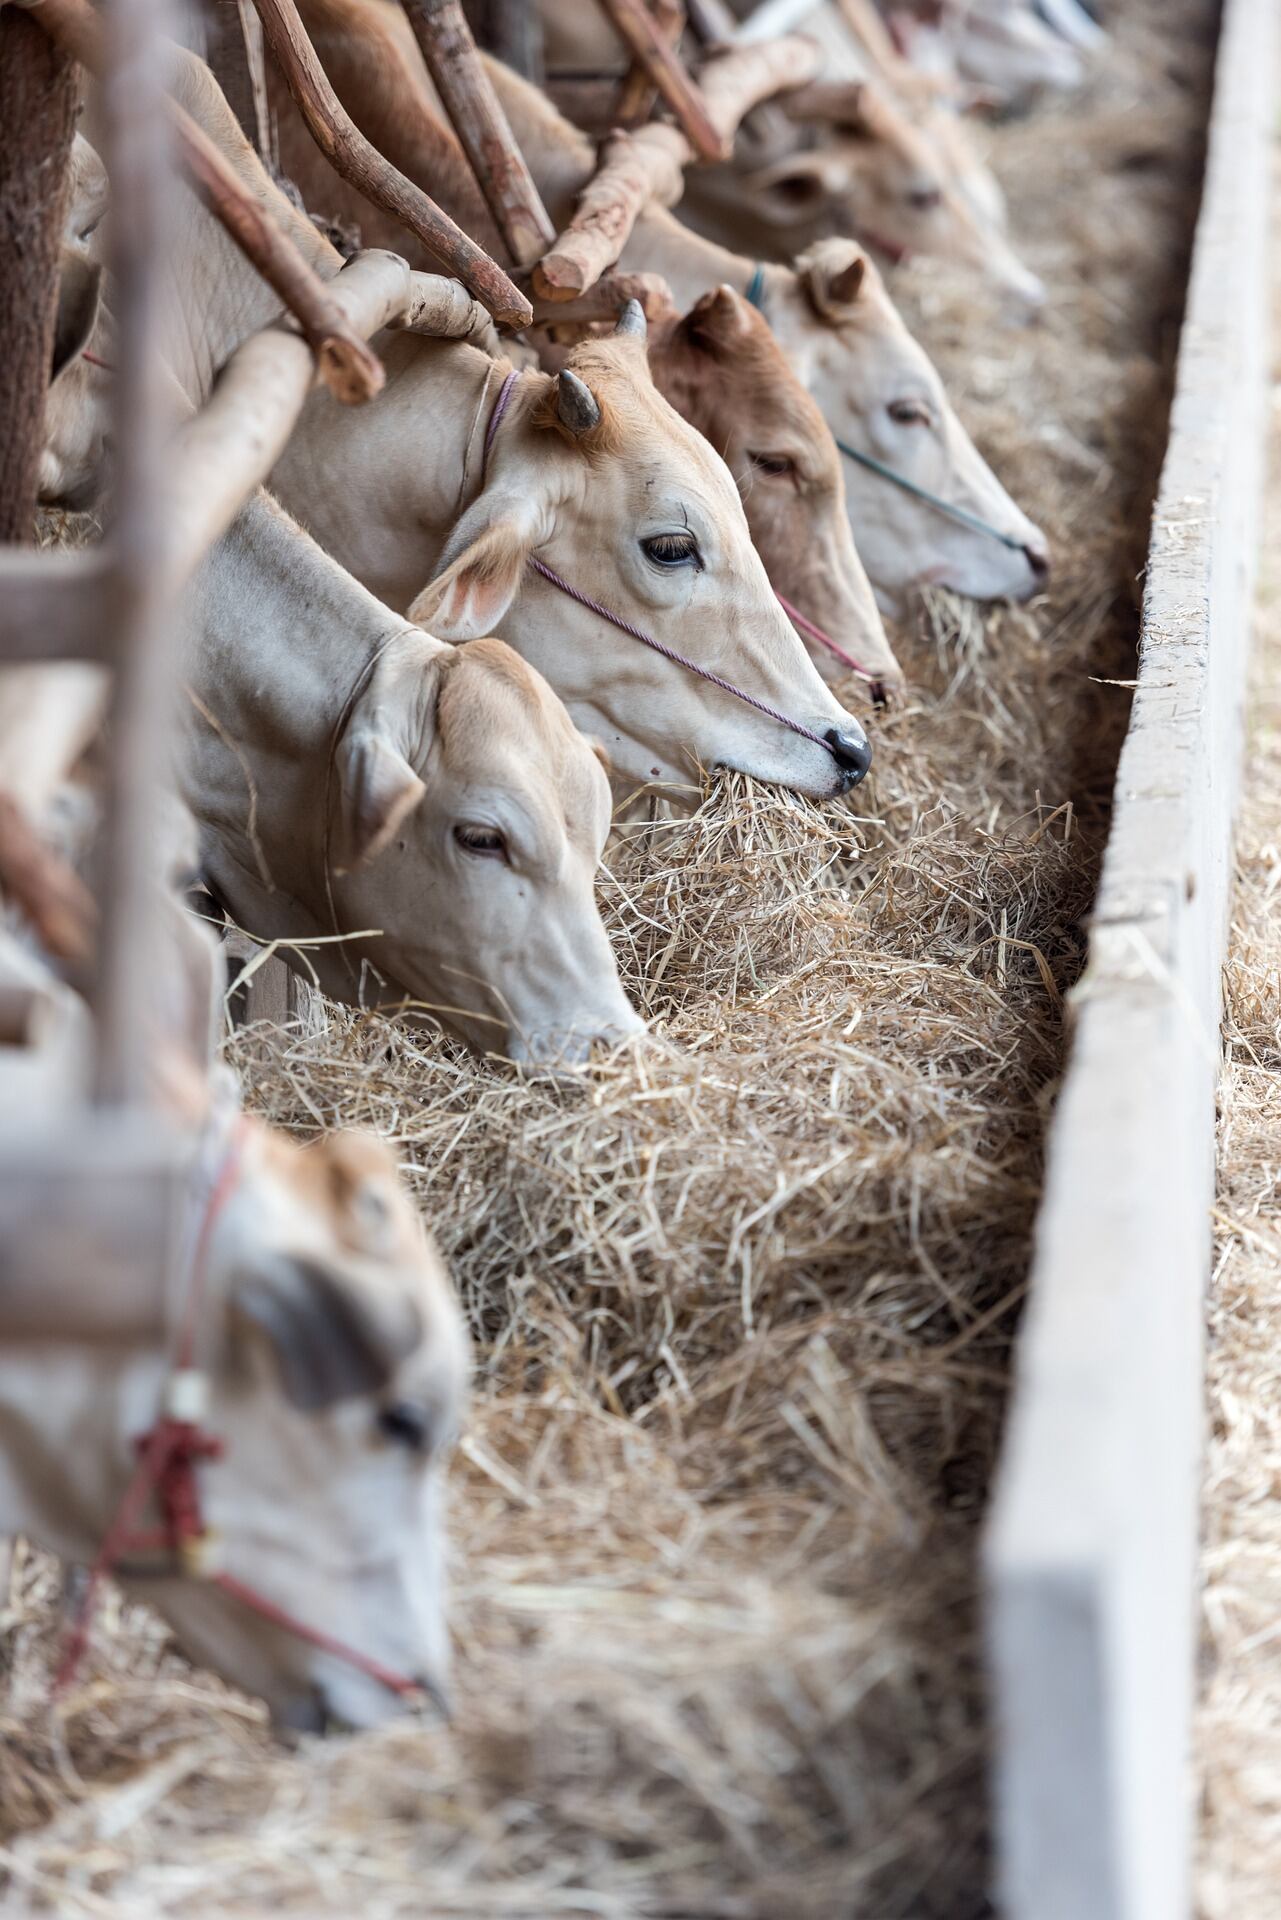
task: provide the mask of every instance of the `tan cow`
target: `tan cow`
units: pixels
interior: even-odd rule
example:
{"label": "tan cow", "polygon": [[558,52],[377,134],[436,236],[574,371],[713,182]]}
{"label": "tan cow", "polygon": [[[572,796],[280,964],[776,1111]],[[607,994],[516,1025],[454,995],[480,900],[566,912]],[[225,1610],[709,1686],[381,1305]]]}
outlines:
{"label": "tan cow", "polygon": [[[329,558],[266,495],[259,494],[209,556],[189,595],[192,734],[177,774],[201,831],[203,864],[218,895],[239,925],[262,939],[323,940],[309,964],[295,948],[285,956],[337,997],[362,1005],[419,1002],[480,1050],[566,1064],[584,1058],[594,1042],[638,1032],[596,905],[592,884],[611,815],[609,785],[599,758],[540,675],[504,644],[487,638],[465,649],[450,648],[390,612]],[[10,753],[29,792],[47,796],[54,771],[42,746],[43,718],[75,699],[91,737],[102,692],[99,668],[14,669],[9,680]],[[94,405],[63,404],[62,387],[84,388],[85,371],[73,360],[50,389],[48,459],[76,493],[92,493],[101,482]],[[339,933],[373,936],[331,945]]]}
{"label": "tan cow", "polygon": [[358,1004],[419,1003],[478,1048],[525,1060],[569,1062],[583,1058],[596,1039],[615,1040],[642,1026],[626,1000],[595,900],[594,877],[609,826],[611,794],[601,763],[539,675],[508,647],[491,638],[452,648],[386,611],[265,496],[259,495],[207,561],[192,595],[191,675],[199,708],[180,778],[201,826],[204,865],[216,894],[255,936],[303,939],[376,930],[376,937],[313,948],[309,961],[327,992]]}
{"label": "tan cow", "polygon": [[[789,359],[761,312],[724,284],[699,298],[685,315],[673,312],[650,327],[650,364],[658,390],[722,453],[741,490],[750,532],[776,590],[804,616],[824,631],[888,692],[901,688],[902,674],[885,637],[871,587],[855,546],[847,511],[841,459],[817,404],[796,377]],[[810,652],[827,679],[838,680],[849,671],[838,655],[811,641]]]}
{"label": "tan cow", "polygon": [[[773,596],[724,461],[661,399],[650,378],[643,340],[629,337],[582,346],[559,377],[527,372],[511,397],[488,459],[485,450],[507,369],[468,344],[400,335],[379,342],[390,375],[384,393],[363,408],[339,409],[322,393],[310,402],[272,479],[272,488],[335,558],[385,602],[452,640],[495,631],[545,674],[579,722],[601,738],[621,782],[688,781],[696,766],[726,765],[822,798],[844,791],[866,772],[871,754],[860,725],[835,700]],[[182,323],[173,330],[175,370],[192,399],[208,391],[215,369],[246,334],[271,317],[277,304],[208,215],[188,196],[181,245],[168,267]],[[205,67],[188,57],[178,65],[177,92],[322,274],[338,270],[338,255],[267,179]],[[553,585],[535,562],[658,644],[646,645]]]}
{"label": "tan cow", "polygon": [[[887,464],[901,462],[903,475],[985,521],[991,532],[967,530],[857,463],[845,468],[846,506],[858,551],[883,606],[895,610],[911,587],[927,581],[947,585],[978,598],[1025,598],[1042,588],[1048,567],[1045,537],[1008,497],[967,436],[926,356],[903,324],[866,255],[852,243],[829,242],[793,271],[781,266],[764,269],[765,315],[837,440]],[[302,10],[331,79],[352,117],[401,170],[436,194],[463,225],[491,248],[500,245],[446,126],[401,12],[376,0],[303,0]],[[563,224],[595,166],[594,148],[537,91],[497,63],[489,63],[492,78],[554,218]],[[690,306],[722,282],[742,295],[757,284],[757,262],[714,245],[657,207],[638,220],[621,264],[667,278],[679,306]],[[284,163],[317,213],[361,211],[317,156],[313,143],[281,103],[280,128]],[[411,242],[391,239],[374,219],[365,235],[412,253]],[[843,247],[841,269],[833,271],[836,247]]]}
{"label": "tan cow", "polygon": [[[144,1286],[94,1288],[93,1265],[31,1284],[32,1224],[6,1222],[6,1270],[0,1296],[0,1509],[4,1522],[72,1561],[93,1561],[137,1466],[136,1441],[168,1406],[225,1442],[225,1457],[195,1468],[208,1543],[199,1571],[240,1583],[235,1591],[166,1553],[145,1578],[130,1547],[119,1575],[162,1609],[189,1654],[268,1700],[279,1719],[314,1727],[327,1716],[369,1726],[404,1708],[406,1698],[369,1674],[371,1659],[440,1699],[449,1669],[444,1594],[443,1468],[464,1408],[468,1341],[447,1275],[400,1182],[391,1150],[368,1134],[337,1134],[306,1150],[236,1109],[228,1075],[214,1096],[205,1070],[222,978],[212,937],[169,896],[158,903],[156,943],[148,957],[155,1098],[192,1146],[186,1249],[207,1221],[207,1247],[147,1300]],[[13,925],[0,927],[0,995],[30,1010],[0,1036],[0,1160],[27,1160],[78,1121],[93,1057],[87,1008]],[[71,667],[49,666],[45,682],[71,696],[42,708],[42,754],[16,753],[32,720],[28,683],[0,674],[0,784],[35,827],[46,827],[45,803],[96,727],[97,713]],[[177,1327],[194,1305],[192,1364],[207,1376],[208,1405],[168,1401]],[[341,1641],[354,1658],[315,1644],[316,1634]],[[165,844],[186,846],[179,816]]]}

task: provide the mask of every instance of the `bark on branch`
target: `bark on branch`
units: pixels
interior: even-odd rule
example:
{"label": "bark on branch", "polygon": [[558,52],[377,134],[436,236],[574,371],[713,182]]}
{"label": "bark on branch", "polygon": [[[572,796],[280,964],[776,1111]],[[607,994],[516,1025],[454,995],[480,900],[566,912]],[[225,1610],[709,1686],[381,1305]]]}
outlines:
{"label": "bark on branch", "polygon": [[[639,215],[652,200],[669,207],[681,197],[684,167],[694,156],[683,131],[673,126],[656,122],[630,134],[617,131],[603,144],[598,172],[581,193],[573,218],[533,272],[534,293],[542,302],[579,298],[619,258]],[[816,44],[796,35],[724,52],[709,58],[698,74],[709,123],[728,150],[745,115],[774,94],[808,85],[821,59]]]}
{"label": "bark on branch", "polygon": [[369,200],[391,214],[485,306],[499,324],[518,327],[529,323],[530,306],[504,271],[418,187],[393,167],[357,128],[340,103],[309,40],[293,0],[253,0],[266,38],[310,133],[335,170]]}
{"label": "bark on branch", "polygon": [[698,81],[714,125],[730,147],[744,118],[757,106],[779,94],[788,95],[812,81],[820,66],[821,54],[816,43],[796,34],[733,49],[711,56],[698,70]]}
{"label": "bark on branch", "polygon": [[571,300],[583,294],[617,261],[640,213],[652,200],[669,207],[679,200],[683,187],[683,167],[690,154],[684,135],[675,127],[657,123],[633,133],[617,132],[603,144],[599,170],[583,191],[568,227],[533,271],[535,295],[545,301]]}
{"label": "bark on branch", "polygon": [[501,234],[517,266],[529,266],[552,243],[554,230],[485,69],[458,0],[401,0],[431,76]]}
{"label": "bark on branch", "polygon": [[693,81],[660,27],[640,0],[600,0],[604,12],[637,61],[646,69],[656,89],[671,110],[695,154],[704,161],[713,162],[728,159],[730,150],[709,111],[700,86]]}

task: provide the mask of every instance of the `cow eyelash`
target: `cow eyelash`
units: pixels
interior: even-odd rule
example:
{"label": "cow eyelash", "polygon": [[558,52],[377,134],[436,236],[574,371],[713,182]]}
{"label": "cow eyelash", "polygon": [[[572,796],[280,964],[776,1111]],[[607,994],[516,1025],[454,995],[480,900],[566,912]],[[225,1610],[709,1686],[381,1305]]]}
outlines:
{"label": "cow eyelash", "polygon": [[461,849],[475,857],[508,860],[508,850],[505,838],[498,829],[478,824],[460,823],[454,827],[454,839]]}
{"label": "cow eyelash", "polygon": [[701,572],[703,564],[696,539],[689,532],[657,535],[641,542],[642,550],[650,561],[660,567],[669,569],[691,565]]}
{"label": "cow eyelash", "polygon": [[756,469],[766,476],[781,478],[785,477],[794,478],[798,475],[795,462],[788,457],[779,455],[771,455],[749,452],[749,458]]}
{"label": "cow eyelash", "polygon": [[887,410],[891,419],[899,424],[933,426],[933,417],[927,405],[919,400],[905,399],[890,403]]}
{"label": "cow eyelash", "polygon": [[381,1408],[377,1415],[377,1428],[383,1437],[415,1453],[425,1453],[430,1450],[432,1441],[432,1422],[427,1408],[411,1401],[403,1401]]}
{"label": "cow eyelash", "polygon": [[908,202],[913,209],[925,212],[935,210],[941,203],[941,191],[937,188],[912,189],[908,195]]}

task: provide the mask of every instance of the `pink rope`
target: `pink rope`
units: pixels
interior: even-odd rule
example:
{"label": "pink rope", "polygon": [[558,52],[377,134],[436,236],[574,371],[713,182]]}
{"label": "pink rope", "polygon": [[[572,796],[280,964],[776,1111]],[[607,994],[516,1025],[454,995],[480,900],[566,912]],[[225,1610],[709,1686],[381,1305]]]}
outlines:
{"label": "pink rope", "polygon": [[775,597],[785,612],[797,627],[824,647],[853,673],[868,682],[874,687],[879,683],[879,677],[862,666],[824,631],[806,617],[775,588]]}
{"label": "pink rope", "polygon": [[527,564],[561,592],[663,657],[723,691],[801,737],[831,752],[831,743],[815,732],[726,679],[662,643],[575,587],[537,558],[531,556]]}

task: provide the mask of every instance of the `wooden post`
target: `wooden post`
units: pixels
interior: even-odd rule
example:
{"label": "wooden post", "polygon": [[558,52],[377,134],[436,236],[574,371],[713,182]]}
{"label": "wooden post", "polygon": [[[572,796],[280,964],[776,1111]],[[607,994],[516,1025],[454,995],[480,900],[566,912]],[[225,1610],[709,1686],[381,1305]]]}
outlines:
{"label": "wooden post", "polygon": [[203,33],[203,55],[245,134],[269,170],[275,172],[278,159],[268,99],[265,51],[261,24],[249,0],[202,0],[198,17]]}
{"label": "wooden post", "polygon": [[504,241],[517,267],[529,266],[549,248],[556,234],[482,63],[459,0],[401,0],[430,73]]}
{"label": "wooden post", "polygon": [[110,235],[116,321],[115,432],[117,446],[112,543],[116,637],[103,817],[98,849],[98,896],[103,920],[92,1000],[97,1030],[96,1098],[104,1104],[145,1104],[149,1097],[152,1031],[148,956],[154,951],[158,893],[156,824],[169,780],[173,678],[172,611],[164,505],[164,432],[167,414],[161,359],[161,276],[173,131],[165,110],[164,0],[113,0],[103,24],[107,62],[100,87],[113,208]]}
{"label": "wooden post", "polygon": [[479,47],[540,88],[544,79],[544,39],[540,14],[535,0],[463,0],[465,16]]}
{"label": "wooden post", "polygon": [[499,324],[519,327],[529,323],[530,307],[508,276],[417,186],[398,172],[355,126],[336,96],[291,0],[253,0],[274,57],[314,140],[336,171],[376,205],[391,213],[485,306]]}
{"label": "wooden post", "polygon": [[78,90],[76,67],[66,53],[52,45],[26,15],[8,6],[0,8],[0,336],[4,342],[3,372],[0,376],[0,542],[28,541],[32,536],[45,397],[52,354],[57,292],[57,265],[65,215],[67,170]]}
{"label": "wooden post", "polygon": [[636,59],[646,68],[654,85],[674,115],[698,157],[707,162],[720,162],[730,157],[726,145],[708,113],[701,93],[641,0],[600,0],[603,10]]}
{"label": "wooden post", "polygon": [[[298,320],[305,337],[317,353],[320,375],[334,396],[347,404],[366,400],[382,389],[382,365],[367,343],[352,329],[327,292],[326,285],[281,228],[277,226],[203,129],[179,105],[162,95],[156,109],[175,131],[178,157],[195,190]],[[32,7],[31,18],[62,49],[95,74],[105,75],[102,23],[87,0],[20,0]]]}
{"label": "wooden post", "polygon": [[[642,124],[650,117],[658,96],[658,89],[648,68],[642,61],[634,58],[619,90],[617,104],[617,125],[626,129]],[[685,26],[686,14],[683,0],[649,0],[658,33],[674,52],[678,51]]]}

